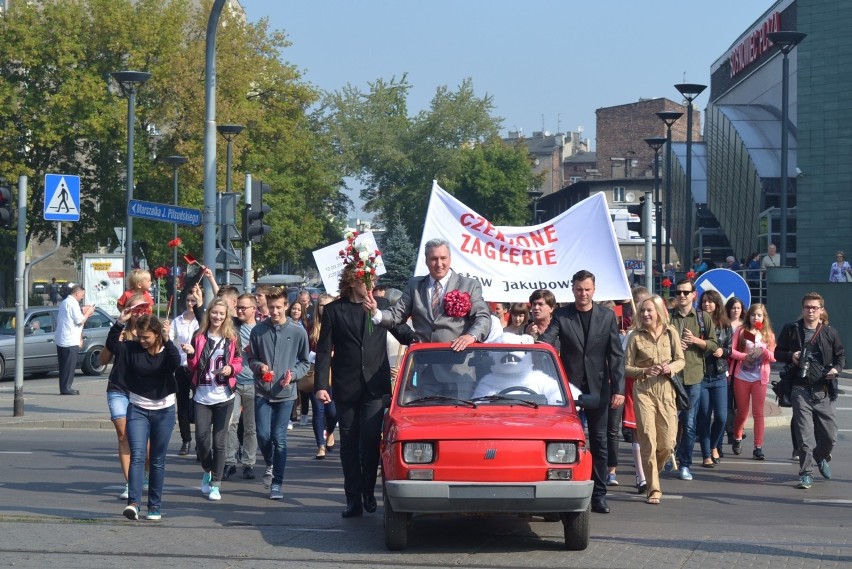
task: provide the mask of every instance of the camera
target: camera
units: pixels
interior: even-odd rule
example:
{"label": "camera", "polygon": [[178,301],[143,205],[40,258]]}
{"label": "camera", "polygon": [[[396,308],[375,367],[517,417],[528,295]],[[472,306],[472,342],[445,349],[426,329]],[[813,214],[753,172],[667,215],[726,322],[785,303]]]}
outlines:
{"label": "camera", "polygon": [[813,361],[813,355],[810,349],[804,348],[801,353],[799,361],[798,379],[802,382],[807,383],[810,367]]}

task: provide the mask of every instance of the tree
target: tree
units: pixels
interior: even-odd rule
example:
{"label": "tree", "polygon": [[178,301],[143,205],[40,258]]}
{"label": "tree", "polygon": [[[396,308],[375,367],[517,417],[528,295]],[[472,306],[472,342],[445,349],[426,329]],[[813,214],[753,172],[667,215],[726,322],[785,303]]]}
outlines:
{"label": "tree", "polygon": [[[364,185],[361,194],[368,211],[377,212],[382,220],[400,219],[409,235],[418,236],[421,232],[433,180],[437,179],[443,186],[452,186],[458,157],[465,149],[474,148],[498,136],[501,119],[491,116],[493,102],[490,96],[476,97],[471,79],[464,80],[454,92],[444,86],[438,88],[429,108],[412,117],[407,116],[407,97],[411,86],[404,75],[401,80],[378,80],[369,84],[369,92],[365,93],[350,85],[326,97],[323,107],[328,132],[334,141],[335,149],[346,169],[346,174],[354,177]],[[469,206],[475,209],[486,204],[482,201],[491,198],[472,193]],[[506,188],[512,191],[526,191],[530,186],[521,188]]]}
{"label": "tree", "polygon": [[[210,6],[208,1],[197,7],[180,0],[47,0],[36,3],[14,1],[6,18],[0,18],[0,138],[0,170],[10,177],[25,173],[30,178],[29,237],[52,238],[55,228],[41,219],[44,173],[53,172],[81,175],[81,222],[68,225],[63,241],[82,253],[112,239],[112,227],[124,225],[126,202],[124,187],[127,101],[110,78],[110,72],[131,68],[152,72],[152,79],[138,90],[136,112],[135,198],[171,204],[172,198],[171,169],[161,159],[170,154],[186,155],[190,161],[180,169],[180,205],[201,209],[203,202],[203,176],[205,33]],[[318,90],[303,81],[300,70],[279,57],[289,45],[283,33],[270,30],[266,19],[254,24],[241,21],[225,10],[217,39],[217,122],[244,124],[248,128],[233,142],[235,190],[242,191],[242,171],[272,186],[269,236],[255,251],[256,267],[275,266],[282,260],[296,262],[342,226],[348,199],[341,192],[338,158],[331,151],[331,142],[308,111],[320,98]],[[165,245],[172,233],[170,224],[137,220],[133,237],[152,243],[148,261],[155,265],[168,262],[171,256]],[[183,226],[179,233],[192,252],[201,252],[201,230]],[[217,179],[223,187],[226,163],[224,140],[217,139]]]}
{"label": "tree", "polygon": [[413,276],[417,259],[417,248],[412,243],[401,220],[397,217],[388,228],[382,250],[382,259],[388,272],[380,277],[381,283],[393,288],[404,290],[409,279]]}

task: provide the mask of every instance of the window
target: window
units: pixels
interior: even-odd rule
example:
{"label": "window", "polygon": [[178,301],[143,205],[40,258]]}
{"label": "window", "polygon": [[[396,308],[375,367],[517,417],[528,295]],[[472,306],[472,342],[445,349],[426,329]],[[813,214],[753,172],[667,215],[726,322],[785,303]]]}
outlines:
{"label": "window", "polygon": [[107,328],[112,327],[112,322],[105,314],[98,311],[95,311],[86,321],[84,325],[84,329]]}
{"label": "window", "polygon": [[569,179],[570,183],[573,184],[582,181],[583,178],[580,176],[571,176]]}
{"label": "window", "polygon": [[617,203],[621,203],[626,201],[625,194],[625,187],[613,187],[613,202]]}

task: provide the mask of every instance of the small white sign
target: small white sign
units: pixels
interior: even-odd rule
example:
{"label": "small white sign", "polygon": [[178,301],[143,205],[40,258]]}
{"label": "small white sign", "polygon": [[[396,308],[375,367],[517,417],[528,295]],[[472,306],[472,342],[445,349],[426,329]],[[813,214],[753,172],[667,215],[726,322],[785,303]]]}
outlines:
{"label": "small white sign", "polygon": [[[339,279],[344,266],[343,261],[340,256],[340,252],[346,247],[348,242],[344,240],[317,250],[313,252],[314,259],[327,293],[336,296],[339,292]],[[363,245],[369,250],[378,250],[375,238],[372,232],[366,232],[359,235],[355,241],[355,245]],[[379,255],[376,259],[376,275],[382,275],[387,272],[381,257]]]}

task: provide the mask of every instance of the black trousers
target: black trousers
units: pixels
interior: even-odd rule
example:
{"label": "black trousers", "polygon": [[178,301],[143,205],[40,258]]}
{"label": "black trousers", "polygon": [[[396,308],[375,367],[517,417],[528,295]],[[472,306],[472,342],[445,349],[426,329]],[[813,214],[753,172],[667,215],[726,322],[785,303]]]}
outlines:
{"label": "black trousers", "polygon": [[57,346],[58,363],[59,371],[59,389],[60,393],[68,393],[72,388],[75,375],[77,358],[79,351],[79,346],[65,347]]}
{"label": "black trousers", "polygon": [[354,402],[335,401],[337,412],[339,430],[341,438],[340,449],[344,480],[344,488],[348,505],[361,504],[363,496],[374,496],[380,453],[381,432],[384,412],[381,398],[376,398],[365,391],[361,398]]}
{"label": "black trousers", "polygon": [[592,477],[594,485],[592,500],[603,499],[608,491],[605,484],[608,473],[607,439],[609,408],[609,401],[601,399],[601,408],[585,410],[587,420],[589,436],[589,448],[592,455],[593,462]]}
{"label": "black trousers", "polygon": [[192,438],[189,417],[189,407],[195,403],[190,399],[191,377],[189,372],[185,367],[180,367],[175,371],[175,376],[177,387],[176,397],[177,401],[177,419],[182,442],[187,443],[191,442]]}

